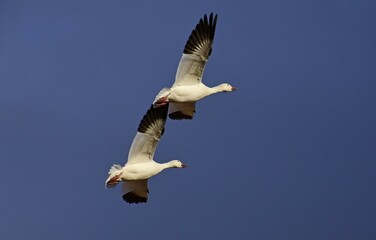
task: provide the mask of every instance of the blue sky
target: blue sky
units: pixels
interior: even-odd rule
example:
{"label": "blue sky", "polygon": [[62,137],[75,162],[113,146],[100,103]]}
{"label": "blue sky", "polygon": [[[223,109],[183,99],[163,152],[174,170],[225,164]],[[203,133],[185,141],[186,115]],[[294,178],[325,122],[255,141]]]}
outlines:
{"label": "blue sky", "polygon": [[[170,1],[0,1],[0,235],[1,239],[183,239],[376,239],[376,176],[376,66],[376,5],[375,1],[194,1],[187,2]],[[187,164],[190,168],[167,170],[149,181],[150,195],[148,204],[128,205],[122,201],[120,188],[105,190],[104,185],[109,167],[114,163],[124,163],[139,122],[160,89],[173,83],[177,65],[187,38],[199,19],[211,11],[219,14],[213,51],[204,75],[204,82],[211,87],[226,81],[239,88],[238,92],[214,95],[198,103],[194,121],[167,121],[165,134],[154,157],[159,163],[178,158]]]}

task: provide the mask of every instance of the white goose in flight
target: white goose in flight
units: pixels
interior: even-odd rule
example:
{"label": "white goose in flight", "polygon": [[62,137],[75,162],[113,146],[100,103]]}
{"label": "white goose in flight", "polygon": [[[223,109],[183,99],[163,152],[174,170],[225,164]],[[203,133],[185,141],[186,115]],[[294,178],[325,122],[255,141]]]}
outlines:
{"label": "white goose in flight", "polygon": [[156,109],[153,104],[144,116],[139,125],[137,132],[130,149],[127,162],[124,167],[116,164],[112,166],[108,173],[109,175],[105,183],[106,188],[109,187],[115,187],[119,182],[123,182],[122,191],[123,189],[123,200],[129,203],[136,203],[147,202],[148,196],[148,188],[147,183],[149,178],[168,168],[183,168],[187,166],[178,160],[173,160],[166,163],[158,163],[153,160],[153,157],[160,138],[163,135],[169,103]]}
{"label": "white goose in flight", "polygon": [[202,78],[205,66],[212,51],[212,46],[214,38],[217,19],[217,13],[213,18],[213,13],[211,13],[208,20],[207,15],[201,18],[195,29],[192,32],[185,46],[177,71],[174,84],[171,88],[164,88],[159,92],[154,101],[154,106],[158,107],[170,102],[169,117],[172,119],[192,119],[195,112],[195,102],[209,95],[220,92],[229,92],[234,91],[237,89],[226,82],[215,87],[208,87],[202,83]]}

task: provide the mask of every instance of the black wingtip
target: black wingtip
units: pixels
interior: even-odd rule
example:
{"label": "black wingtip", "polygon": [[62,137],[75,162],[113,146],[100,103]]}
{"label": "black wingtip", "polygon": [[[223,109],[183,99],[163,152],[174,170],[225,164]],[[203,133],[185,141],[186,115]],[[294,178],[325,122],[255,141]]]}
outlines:
{"label": "black wingtip", "polygon": [[146,197],[142,197],[137,195],[132,192],[130,192],[128,193],[123,195],[122,197],[124,201],[131,204],[134,203],[136,204],[141,203],[145,203],[147,202],[147,198]]}
{"label": "black wingtip", "polygon": [[180,111],[175,111],[177,112],[170,113],[169,116],[171,119],[176,120],[192,120],[193,118],[193,116],[185,114],[184,113]]}
{"label": "black wingtip", "polygon": [[158,107],[154,107],[154,105],[152,104],[144,116],[140,123],[138,127],[138,132],[145,133],[151,124],[152,125],[155,121],[160,120],[166,121],[167,117],[168,108],[169,104],[168,103],[166,104]]}
{"label": "black wingtip", "polygon": [[[216,25],[218,14],[210,13],[209,18],[209,20],[206,14],[201,18],[196,26],[192,31],[189,38],[186,43],[183,53],[186,54],[193,54],[199,50],[196,48],[201,48],[202,46],[205,42],[210,44],[211,45],[214,39]],[[211,47],[210,50],[206,53],[207,57],[209,57],[211,53]]]}

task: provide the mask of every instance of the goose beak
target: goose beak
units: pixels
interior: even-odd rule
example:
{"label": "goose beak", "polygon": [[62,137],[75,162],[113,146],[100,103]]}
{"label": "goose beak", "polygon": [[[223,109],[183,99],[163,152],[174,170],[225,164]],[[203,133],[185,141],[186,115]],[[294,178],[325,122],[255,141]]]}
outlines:
{"label": "goose beak", "polygon": [[182,164],[182,168],[186,168],[188,166],[186,164]]}
{"label": "goose beak", "polygon": [[238,89],[236,87],[232,87],[232,91],[236,91]]}

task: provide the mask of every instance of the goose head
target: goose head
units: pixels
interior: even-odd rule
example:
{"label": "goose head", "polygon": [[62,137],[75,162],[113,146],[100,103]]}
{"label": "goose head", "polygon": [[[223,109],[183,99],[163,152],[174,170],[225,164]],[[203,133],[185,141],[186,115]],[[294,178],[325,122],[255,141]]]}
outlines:
{"label": "goose head", "polygon": [[179,160],[173,160],[169,162],[170,166],[174,168],[185,168],[188,166],[186,165]]}
{"label": "goose head", "polygon": [[221,84],[218,86],[221,92],[229,92],[236,91],[237,89],[236,87],[232,86],[231,85],[227,83],[222,83],[224,84]]}

